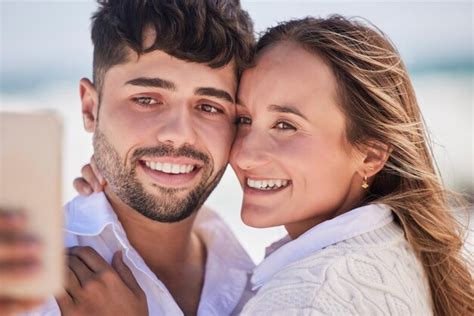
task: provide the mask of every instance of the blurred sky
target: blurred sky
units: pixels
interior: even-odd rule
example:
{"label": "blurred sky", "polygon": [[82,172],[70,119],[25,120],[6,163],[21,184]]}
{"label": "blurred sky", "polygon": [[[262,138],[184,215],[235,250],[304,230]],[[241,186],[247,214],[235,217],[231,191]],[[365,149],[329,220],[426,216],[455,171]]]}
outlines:
{"label": "blurred sky", "polygon": [[[473,6],[471,1],[333,1],[242,1],[243,7],[247,9],[255,21],[256,30],[261,31],[279,21],[308,15],[325,16],[332,13],[337,13],[352,16],[363,16],[371,21],[391,37],[412,71],[422,71],[431,70],[435,67],[456,67],[464,70],[473,68],[473,33],[472,26]],[[92,49],[89,37],[89,19],[96,6],[94,1],[17,1],[1,0],[1,88],[3,92],[37,88],[57,80],[76,80],[79,76],[89,75],[91,71],[91,55]]]}

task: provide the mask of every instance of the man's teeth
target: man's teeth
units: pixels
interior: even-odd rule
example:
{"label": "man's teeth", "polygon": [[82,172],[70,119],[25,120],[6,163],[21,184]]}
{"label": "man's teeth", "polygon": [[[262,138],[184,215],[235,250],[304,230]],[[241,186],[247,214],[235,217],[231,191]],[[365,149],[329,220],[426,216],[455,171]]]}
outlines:
{"label": "man's teeth", "polygon": [[287,186],[288,184],[288,180],[279,180],[274,179],[270,180],[255,180],[247,178],[247,184],[249,187],[261,190],[269,190],[276,189]]}
{"label": "man's teeth", "polygon": [[182,165],[167,163],[145,161],[145,163],[148,168],[166,173],[174,174],[178,174],[189,173],[193,171],[195,167],[194,165]]}

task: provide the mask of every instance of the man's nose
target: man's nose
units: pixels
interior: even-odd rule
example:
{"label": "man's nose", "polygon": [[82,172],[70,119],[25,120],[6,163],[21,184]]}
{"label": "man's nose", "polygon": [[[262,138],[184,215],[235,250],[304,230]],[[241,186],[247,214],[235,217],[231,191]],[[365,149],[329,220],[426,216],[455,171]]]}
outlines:
{"label": "man's nose", "polygon": [[165,120],[159,123],[160,128],[156,132],[156,136],[159,142],[169,144],[176,148],[178,148],[186,144],[191,145],[195,144],[197,135],[196,132],[196,123],[193,119],[191,109],[184,104],[180,105],[177,105],[170,109],[166,115],[162,115],[157,120]]}

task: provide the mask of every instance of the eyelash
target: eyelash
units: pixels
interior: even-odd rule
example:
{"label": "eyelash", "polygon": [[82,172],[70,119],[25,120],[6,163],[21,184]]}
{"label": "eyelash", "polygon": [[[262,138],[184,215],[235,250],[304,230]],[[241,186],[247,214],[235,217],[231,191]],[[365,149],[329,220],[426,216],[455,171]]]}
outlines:
{"label": "eyelash", "polygon": [[[251,120],[249,117],[241,116],[236,118],[235,123],[237,125],[249,125],[251,124]],[[243,123],[242,120],[246,120],[250,121],[250,122]]]}
{"label": "eyelash", "polygon": [[[149,108],[147,107],[152,107],[154,106],[163,104],[163,102],[155,99],[156,98],[145,96],[138,96],[138,97],[131,98],[133,102],[142,107]],[[149,103],[153,101],[155,101],[155,103]]]}
{"label": "eyelash", "polygon": [[[281,130],[294,130],[295,132],[296,128],[294,126],[288,123],[283,121],[280,121],[276,123],[274,127],[279,126],[277,125],[281,125],[283,126],[277,129]],[[286,127],[283,127],[284,126]]]}
{"label": "eyelash", "polygon": [[[203,104],[199,104],[198,107],[200,110],[208,114],[209,115],[216,115],[224,113],[225,112],[221,109],[215,106],[210,104],[202,103]],[[204,110],[203,107],[212,108],[210,111]],[[216,112],[212,112],[213,109]]]}
{"label": "eyelash", "polygon": [[[279,121],[272,127],[281,131],[292,130],[296,131],[298,129],[292,125],[288,123],[283,121]],[[237,125],[251,125],[251,118],[243,116],[236,118],[235,123]],[[244,124],[243,120],[247,121]],[[278,127],[278,125],[281,125],[281,127]]]}

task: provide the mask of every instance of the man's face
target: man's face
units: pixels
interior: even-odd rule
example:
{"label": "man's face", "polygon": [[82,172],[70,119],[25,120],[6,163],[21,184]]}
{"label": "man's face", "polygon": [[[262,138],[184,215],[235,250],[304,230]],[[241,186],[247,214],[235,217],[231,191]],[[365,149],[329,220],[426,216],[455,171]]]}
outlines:
{"label": "man's face", "polygon": [[[234,97],[237,86],[233,65],[228,65],[219,69],[213,69],[203,64],[186,62],[175,58],[161,51],[154,51],[141,56],[138,60],[135,55],[129,62],[114,66],[107,71],[103,80],[99,106],[99,98],[82,93],[86,129],[94,132],[94,157],[101,173],[107,181],[111,190],[123,202],[147,217],[163,222],[174,222],[186,218],[199,208],[218,182],[224,172],[235,133],[234,121],[235,117]],[[89,107],[91,115],[90,123],[86,115]]]}

